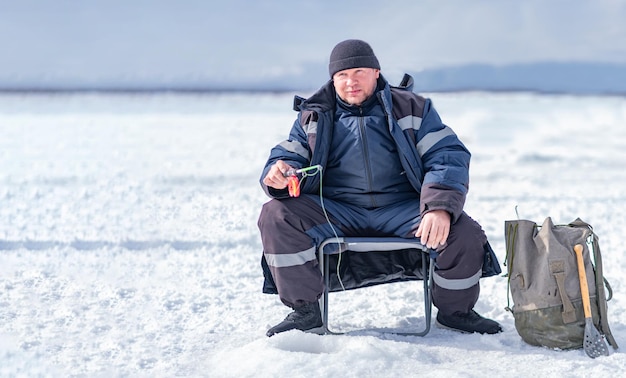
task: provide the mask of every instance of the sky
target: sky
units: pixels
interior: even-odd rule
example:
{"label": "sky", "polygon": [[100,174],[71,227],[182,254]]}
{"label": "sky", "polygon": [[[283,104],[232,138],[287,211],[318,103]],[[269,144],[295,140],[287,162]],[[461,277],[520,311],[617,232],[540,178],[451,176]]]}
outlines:
{"label": "sky", "polygon": [[572,1],[468,1],[404,0],[386,2],[367,0],[297,2],[281,0],[248,1],[240,0],[213,2],[195,0],[77,1],[66,0],[20,1],[0,0],[0,44],[3,48],[3,58],[0,62],[0,88],[22,87],[79,86],[87,87],[170,86],[254,87],[277,82],[298,85],[327,79],[327,60],[331,49],[337,42],[349,38],[364,39],[372,45],[388,78],[400,79],[402,72],[472,63],[502,64],[546,61],[569,61],[626,63],[626,25],[626,0]]}

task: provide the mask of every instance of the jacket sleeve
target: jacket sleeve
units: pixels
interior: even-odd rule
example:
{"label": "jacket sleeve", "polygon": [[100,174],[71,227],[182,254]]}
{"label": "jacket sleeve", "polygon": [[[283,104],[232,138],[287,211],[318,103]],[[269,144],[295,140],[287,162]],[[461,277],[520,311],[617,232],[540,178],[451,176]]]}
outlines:
{"label": "jacket sleeve", "polygon": [[282,160],[294,168],[301,168],[309,165],[311,152],[307,140],[307,136],[300,122],[300,117],[299,115],[292,127],[288,139],[280,143],[271,149],[269,157],[262,172],[260,179],[261,186],[268,196],[274,198],[284,198],[289,197],[287,188],[279,190],[269,187],[263,183],[263,180],[272,166],[279,160]]}
{"label": "jacket sleeve", "polygon": [[462,213],[469,185],[469,173],[470,153],[458,138],[452,129],[444,124],[429,99],[425,105],[422,123],[417,133],[417,149],[422,161],[425,174],[422,184],[421,193],[421,213],[442,209],[447,211],[451,214],[453,223],[457,220]]}

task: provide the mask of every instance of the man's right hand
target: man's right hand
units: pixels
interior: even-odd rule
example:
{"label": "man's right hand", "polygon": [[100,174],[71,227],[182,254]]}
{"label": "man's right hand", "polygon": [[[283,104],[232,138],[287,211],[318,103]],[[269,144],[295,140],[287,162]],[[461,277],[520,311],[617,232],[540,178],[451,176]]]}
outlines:
{"label": "man's right hand", "polygon": [[270,169],[267,174],[263,180],[264,184],[275,189],[283,189],[287,187],[288,183],[288,178],[284,176],[285,173],[293,168],[282,160],[278,160]]}

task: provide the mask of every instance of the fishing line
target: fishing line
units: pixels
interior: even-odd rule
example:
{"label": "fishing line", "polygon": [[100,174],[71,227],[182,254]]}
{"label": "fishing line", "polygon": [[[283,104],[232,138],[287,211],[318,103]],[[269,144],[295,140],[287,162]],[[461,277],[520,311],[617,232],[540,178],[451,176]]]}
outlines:
{"label": "fishing line", "polygon": [[307,177],[311,177],[319,174],[319,193],[321,208],[326,220],[332,231],[335,237],[337,246],[339,252],[337,261],[336,270],[337,277],[343,291],[346,290],[342,281],[340,273],[340,267],[342,256],[341,245],[338,234],[331,221],[324,205],[323,190],[323,176],[322,171],[323,169],[321,165],[315,165],[313,166],[287,171],[284,176],[289,176],[290,180],[288,187],[290,196],[295,197],[299,196],[301,181],[298,179],[297,174],[301,174],[303,179]]}

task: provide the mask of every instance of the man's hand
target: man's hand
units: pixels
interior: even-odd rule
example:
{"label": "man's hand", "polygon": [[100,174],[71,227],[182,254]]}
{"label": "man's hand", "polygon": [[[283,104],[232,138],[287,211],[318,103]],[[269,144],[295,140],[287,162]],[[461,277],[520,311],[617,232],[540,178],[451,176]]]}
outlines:
{"label": "man's hand", "polygon": [[451,216],[446,210],[435,210],[424,214],[416,232],[415,236],[421,239],[421,243],[429,248],[435,249],[445,244],[449,235],[451,223]]}
{"label": "man's hand", "polygon": [[281,160],[278,160],[270,169],[267,174],[263,180],[264,184],[275,189],[283,189],[287,187],[288,183],[288,178],[284,176],[284,173],[294,168]]}

